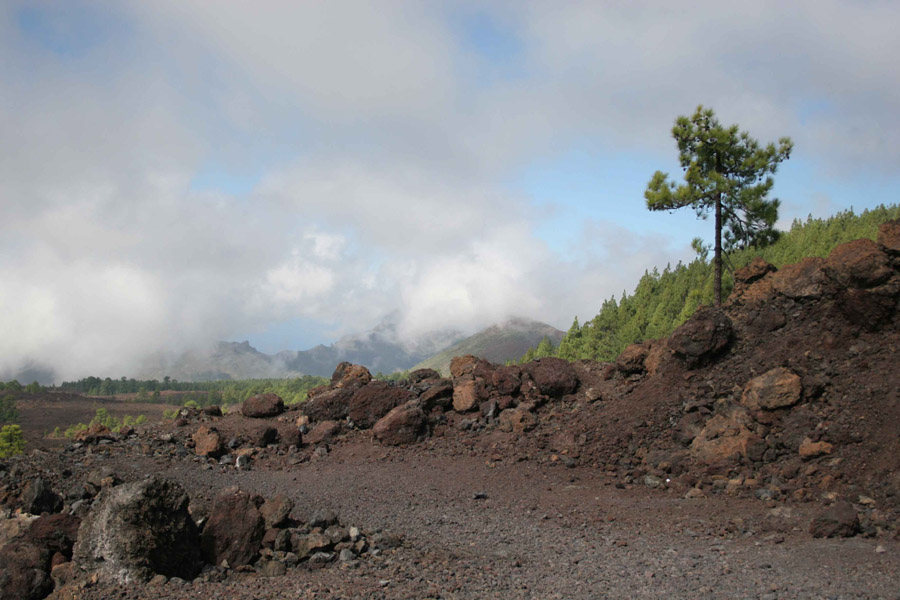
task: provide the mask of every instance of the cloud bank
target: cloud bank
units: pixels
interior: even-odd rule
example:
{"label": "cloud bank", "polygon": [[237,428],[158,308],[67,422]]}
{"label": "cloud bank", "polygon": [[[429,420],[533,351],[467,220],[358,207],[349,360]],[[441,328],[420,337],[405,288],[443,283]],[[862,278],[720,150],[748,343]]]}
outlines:
{"label": "cloud bank", "polygon": [[[296,319],[320,323],[331,338],[297,338],[295,349],[373,327],[385,314],[400,309],[402,333],[411,339],[435,329],[475,330],[516,314],[562,326],[594,315],[605,298],[631,288],[646,268],[690,258],[689,237],[662,217],[637,223],[622,218],[621,203],[642,204],[642,198],[615,198],[598,189],[596,211],[572,204],[562,196],[543,206],[514,180],[533,163],[552,159],[579,145],[638,154],[665,167],[675,160],[668,133],[672,120],[703,102],[764,140],[791,134],[814,173],[853,178],[874,174],[894,182],[900,158],[900,83],[891,74],[900,43],[893,30],[900,8],[889,3],[805,2],[752,5],[640,3],[617,7],[580,3],[268,3],[264,10],[248,4],[165,0],[131,4],[10,2],[0,12],[0,253],[0,377],[9,377],[34,364],[53,366],[57,378],[131,375],[148,355],[163,349],[176,352],[219,339],[253,339]],[[579,225],[548,238],[540,232],[548,211],[570,215]],[[823,194],[792,200],[814,213]]]}

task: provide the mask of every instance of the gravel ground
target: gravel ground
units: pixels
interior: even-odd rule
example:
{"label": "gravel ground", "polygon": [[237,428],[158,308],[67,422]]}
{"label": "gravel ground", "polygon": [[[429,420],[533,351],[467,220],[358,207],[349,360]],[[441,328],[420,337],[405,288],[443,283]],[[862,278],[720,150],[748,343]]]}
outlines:
{"label": "gravel ground", "polygon": [[640,486],[621,489],[595,470],[528,463],[495,464],[482,457],[439,456],[416,447],[391,451],[363,442],[336,446],[326,457],[276,471],[260,463],[253,471],[202,469],[193,461],[171,462],[134,456],[108,459],[127,478],[160,471],[182,483],[198,503],[210,499],[218,489],[233,485],[268,496],[284,491],[296,502],[295,517],[322,507],[336,510],[343,523],[404,536],[402,548],[362,560],[356,568],[334,566],[318,570],[296,569],[281,577],[262,577],[252,574],[224,583],[174,581],[151,587],[91,587],[80,598],[232,598],[237,599],[314,598],[868,598],[900,598],[900,543],[887,538],[814,539],[804,530],[818,504],[795,504],[780,530],[765,526],[770,507],[758,500],[722,496],[689,500],[672,493]]}

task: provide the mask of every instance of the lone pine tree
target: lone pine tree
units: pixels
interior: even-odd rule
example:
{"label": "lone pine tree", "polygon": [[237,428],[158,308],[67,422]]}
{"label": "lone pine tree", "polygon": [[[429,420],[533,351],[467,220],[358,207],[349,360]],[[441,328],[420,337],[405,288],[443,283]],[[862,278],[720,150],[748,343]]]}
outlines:
{"label": "lone pine tree", "polygon": [[644,194],[649,210],[672,210],[689,206],[704,220],[712,210],[715,216],[714,273],[715,303],[721,305],[723,232],[727,250],[755,246],[764,246],[778,238],[774,227],[778,214],[779,200],[767,198],[774,183],[772,177],[779,163],[789,158],[794,143],[787,137],[780,138],[777,146],[771,143],[763,147],[746,132],[739,132],[738,126],[723,127],[711,109],[705,109],[701,104],[692,117],[678,116],[672,134],[677,143],[685,183],[678,185],[668,180],[668,175],[658,170],[652,177]]}

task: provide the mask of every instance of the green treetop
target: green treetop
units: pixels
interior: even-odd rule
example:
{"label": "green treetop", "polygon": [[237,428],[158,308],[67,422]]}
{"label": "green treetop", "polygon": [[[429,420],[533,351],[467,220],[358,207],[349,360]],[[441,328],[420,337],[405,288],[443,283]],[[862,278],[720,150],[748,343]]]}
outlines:
{"label": "green treetop", "polygon": [[649,210],[671,210],[691,206],[702,219],[713,211],[715,218],[714,271],[715,303],[722,304],[722,267],[723,233],[727,250],[766,245],[778,238],[774,227],[778,214],[779,200],[767,198],[774,183],[772,176],[780,162],[789,158],[794,143],[787,137],[780,138],[777,146],[771,143],[763,147],[746,132],[739,132],[738,126],[722,127],[712,110],[699,106],[692,117],[679,116],[671,132],[678,145],[680,163],[684,172],[685,183],[678,185],[669,181],[667,174],[657,171],[650,180],[644,195]]}

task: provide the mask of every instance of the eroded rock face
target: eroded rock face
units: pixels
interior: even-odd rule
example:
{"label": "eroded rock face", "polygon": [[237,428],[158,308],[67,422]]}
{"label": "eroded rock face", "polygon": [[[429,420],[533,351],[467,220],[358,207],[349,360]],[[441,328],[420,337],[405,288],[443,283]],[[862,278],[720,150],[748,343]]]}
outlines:
{"label": "eroded rock face", "polygon": [[74,564],[80,571],[97,572],[100,576],[122,584],[148,581],[154,574],[191,579],[198,573],[201,565],[200,558],[199,532],[188,511],[189,498],[179,484],[154,477],[146,480],[104,489],[97,498],[95,506],[81,524],[73,555]]}
{"label": "eroded rock face", "polygon": [[453,409],[459,412],[468,412],[476,409],[479,404],[479,399],[476,389],[476,381],[472,378],[454,381],[452,400]]}
{"label": "eroded rock face", "polygon": [[331,378],[332,384],[335,388],[356,387],[362,386],[372,381],[373,377],[366,367],[346,362],[341,362],[336,368]]}
{"label": "eroded rock face", "polygon": [[410,401],[393,409],[385,416],[377,422],[373,428],[373,434],[381,443],[393,446],[415,442],[425,427],[425,415],[417,401]]}
{"label": "eroded rock face", "polygon": [[745,284],[749,285],[762,278],[769,273],[776,271],[775,267],[760,257],[756,257],[746,266],[734,272],[733,277],[736,284]]}
{"label": "eroded rock face", "polygon": [[249,564],[257,557],[265,531],[265,520],[259,509],[264,500],[259,496],[242,491],[235,488],[224,489],[216,498],[201,537],[202,554],[205,561],[215,565],[221,565],[223,560],[233,567]]}
{"label": "eroded rock face", "polygon": [[578,380],[574,369],[568,361],[560,358],[548,357],[533,361],[523,366],[540,394],[553,398],[559,398],[568,394],[574,393],[578,385]]}
{"label": "eroded rock face", "polygon": [[63,500],[42,478],[38,477],[31,480],[26,486],[22,494],[22,510],[28,513],[38,515],[45,513],[55,513],[60,511],[63,506]]}
{"label": "eroded rock face", "polygon": [[801,399],[802,387],[801,377],[782,367],[778,367],[750,380],[746,385],[742,393],[741,403],[751,410],[773,410],[789,407],[798,403]]}
{"label": "eroded rock face", "polygon": [[414,395],[407,389],[391,385],[386,382],[374,381],[360,388],[354,393],[349,402],[348,417],[356,426],[366,429],[374,426],[377,421],[389,413],[394,407],[414,399]]}
{"label": "eroded rock face", "polygon": [[685,323],[675,330],[668,340],[668,346],[677,356],[681,358],[690,366],[696,366],[703,363],[719,354],[727,348],[733,336],[733,330],[731,321],[720,309],[712,308],[701,308]]}
{"label": "eroded rock face", "polygon": [[751,431],[752,421],[744,408],[736,408],[725,414],[716,414],[711,418],[693,440],[691,444],[691,453],[699,460],[707,464],[726,464],[738,462],[742,458],[758,459],[766,447],[765,441]]}
{"label": "eroded rock face", "polygon": [[284,400],[274,393],[256,395],[246,400],[241,407],[241,414],[246,417],[257,418],[266,418],[276,416],[284,412]]}

